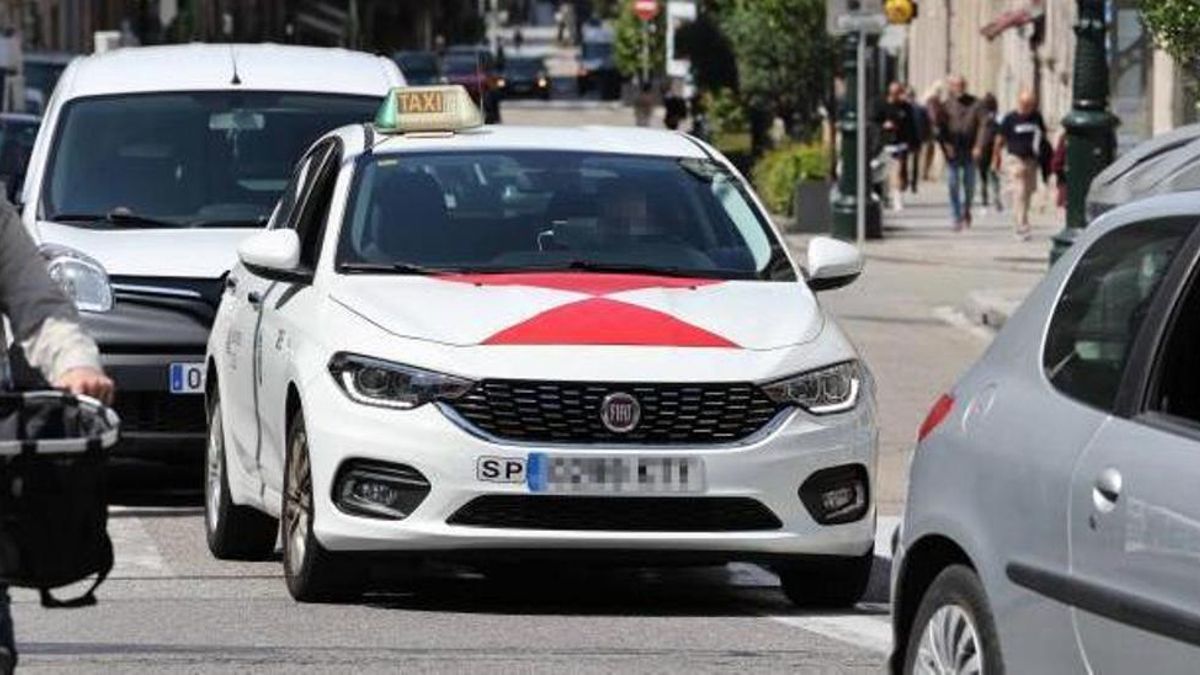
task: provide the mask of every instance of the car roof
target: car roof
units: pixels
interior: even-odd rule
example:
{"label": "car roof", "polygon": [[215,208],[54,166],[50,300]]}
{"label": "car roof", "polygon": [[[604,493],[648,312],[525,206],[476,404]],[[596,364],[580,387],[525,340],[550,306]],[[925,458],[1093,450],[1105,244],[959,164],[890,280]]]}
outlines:
{"label": "car roof", "polygon": [[1181,127],[1138,144],[1111,164],[1095,178],[1089,188],[1087,199],[1089,203],[1108,205],[1122,204],[1142,195],[1184,191],[1200,188],[1200,123]]}
{"label": "car roof", "polygon": [[703,148],[682,133],[637,127],[595,126],[563,127],[548,127],[509,125],[489,125],[476,129],[461,131],[451,135],[426,134],[378,135],[371,152],[381,153],[488,150],[546,150],[650,156],[703,158],[708,156]]}
{"label": "car roof", "polygon": [[67,98],[112,94],[166,91],[228,90],[234,89],[313,92],[381,96],[391,87],[402,83],[403,79],[394,63],[389,59],[343,49],[267,44],[194,44],[125,48],[77,59],[63,79],[63,95]]}
{"label": "car roof", "polygon": [[1182,217],[1195,217],[1200,224],[1200,190],[1189,190],[1150,196],[1124,204],[1103,214],[1083,231],[1089,236],[1087,245],[1111,231],[1127,225],[1161,218]]}

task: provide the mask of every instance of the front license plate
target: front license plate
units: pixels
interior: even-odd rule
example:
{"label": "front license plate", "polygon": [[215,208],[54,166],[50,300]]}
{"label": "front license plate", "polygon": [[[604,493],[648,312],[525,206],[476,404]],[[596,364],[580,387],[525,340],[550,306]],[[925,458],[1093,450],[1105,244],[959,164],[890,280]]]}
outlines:
{"label": "front license plate", "polygon": [[526,468],[526,482],[531,492],[541,493],[642,494],[670,494],[703,492],[705,488],[705,476],[703,459],[694,457],[567,456],[530,453]]}
{"label": "front license plate", "polygon": [[171,363],[169,367],[169,392],[173,394],[203,394],[206,372],[204,363]]}

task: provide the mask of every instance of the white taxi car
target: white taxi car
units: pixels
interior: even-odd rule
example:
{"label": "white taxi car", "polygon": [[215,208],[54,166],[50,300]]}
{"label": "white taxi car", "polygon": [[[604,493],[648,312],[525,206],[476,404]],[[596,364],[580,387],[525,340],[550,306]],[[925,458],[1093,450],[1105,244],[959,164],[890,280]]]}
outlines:
{"label": "white taxi car", "polygon": [[666,561],[713,565],[739,559],[769,564],[779,571],[788,597],[806,605],[844,605],[858,601],[870,575],[875,518],[872,490],[877,441],[872,379],[850,342],[819,306],[813,291],[847,285],[861,272],[862,261],[855,247],[820,237],[810,244],[806,270],[796,264],[749,188],[723,157],[687,135],[642,129],[482,127],[464,89],[452,87],[398,88],[371,124],[343,127],[316,143],[300,163],[266,230],[242,243],[208,346],[210,431],[206,508],[210,549],[220,558],[270,556],[281,519],[286,580],[293,597],[306,601],[346,597],[362,588],[374,559],[449,558],[476,561],[571,555],[639,564]]}

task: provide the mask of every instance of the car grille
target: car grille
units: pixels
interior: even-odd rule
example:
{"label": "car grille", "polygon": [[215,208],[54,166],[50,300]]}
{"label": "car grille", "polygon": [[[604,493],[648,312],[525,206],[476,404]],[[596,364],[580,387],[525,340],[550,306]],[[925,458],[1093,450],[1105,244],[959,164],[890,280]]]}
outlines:
{"label": "car grille", "polygon": [[165,393],[133,391],[135,392],[118,392],[114,407],[121,420],[122,433],[141,432],[205,433],[207,424],[204,397],[193,395],[173,395]]}
{"label": "car grille", "polygon": [[[483,380],[461,397],[447,403],[467,422],[489,435],[502,440],[523,442],[688,445],[720,444],[740,441],[763,429],[784,406],[771,401],[756,385],[741,383],[691,384],[595,383]],[[600,407],[605,397],[617,391],[635,396],[641,407],[641,420],[634,430],[624,433],[613,433],[601,422]]]}
{"label": "car grille", "polygon": [[515,529],[638,532],[729,532],[775,530],[782,527],[781,521],[763,504],[751,498],[721,497],[576,497],[505,495],[489,495],[476,498],[453,514],[446,522],[452,525]]}

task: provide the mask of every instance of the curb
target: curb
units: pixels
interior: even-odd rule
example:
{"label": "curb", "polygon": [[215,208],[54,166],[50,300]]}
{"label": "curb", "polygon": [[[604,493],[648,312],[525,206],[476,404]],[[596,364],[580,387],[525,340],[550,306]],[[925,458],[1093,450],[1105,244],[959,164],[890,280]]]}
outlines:
{"label": "curb", "polygon": [[1010,289],[987,289],[968,292],[963,305],[963,312],[972,323],[995,330],[999,330],[1013,314],[1023,301],[1029,291]]}

